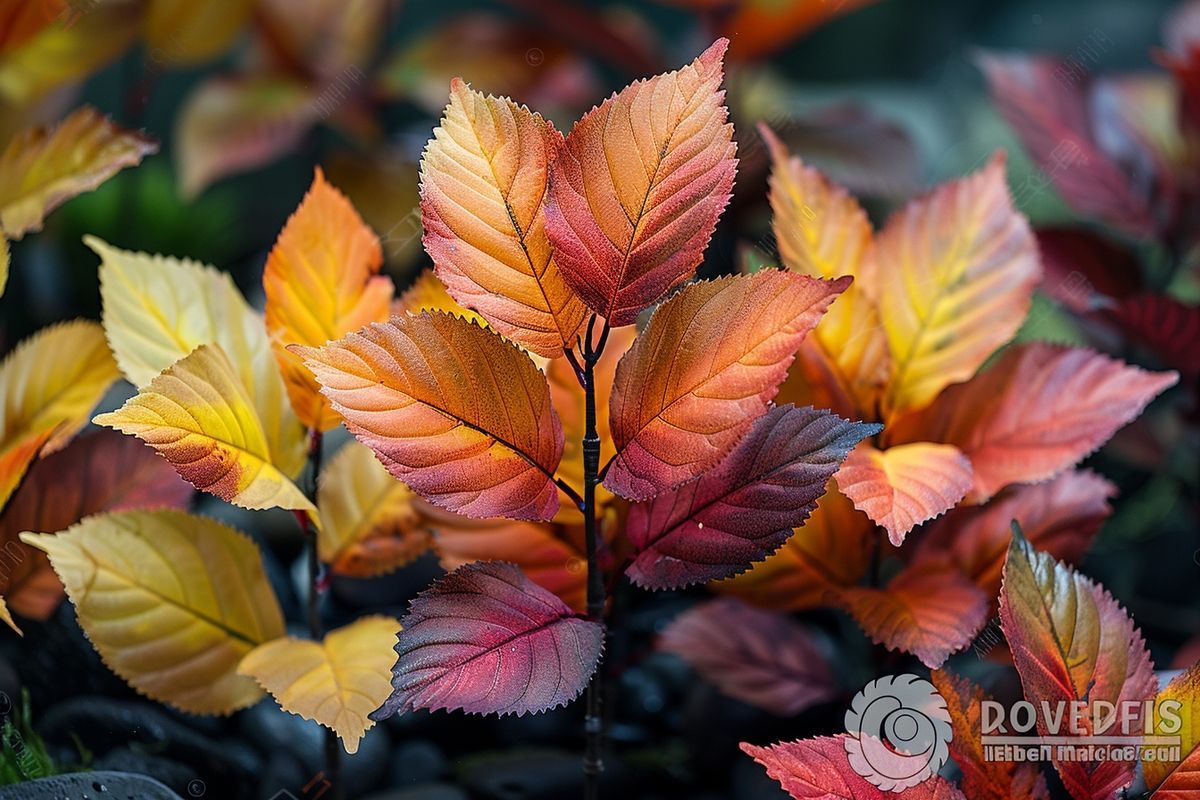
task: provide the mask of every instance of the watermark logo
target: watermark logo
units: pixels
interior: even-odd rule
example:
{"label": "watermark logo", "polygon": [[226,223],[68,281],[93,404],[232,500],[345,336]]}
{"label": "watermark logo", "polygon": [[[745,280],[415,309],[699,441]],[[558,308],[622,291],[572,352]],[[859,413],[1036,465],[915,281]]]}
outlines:
{"label": "watermark logo", "polygon": [[867,684],[854,698],[844,718],[848,736],[844,741],[850,766],[859,775],[882,790],[896,792],[918,785],[933,776],[947,762],[952,734],[951,718],[945,700],[931,683],[911,674],[881,677]]}

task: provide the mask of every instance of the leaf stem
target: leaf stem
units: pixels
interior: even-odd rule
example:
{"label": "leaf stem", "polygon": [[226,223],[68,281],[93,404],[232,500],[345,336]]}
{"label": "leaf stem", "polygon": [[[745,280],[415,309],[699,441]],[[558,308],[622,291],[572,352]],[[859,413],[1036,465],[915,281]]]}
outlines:
{"label": "leaf stem", "polygon": [[[599,537],[596,501],[596,490],[599,480],[601,442],[597,430],[595,366],[602,354],[609,328],[606,321],[595,348],[592,343],[596,318],[594,314],[589,321],[583,348],[583,387],[585,394],[585,430],[582,442],[584,474],[584,491],[582,509],[584,517],[587,558],[587,610],[589,619],[602,625],[606,598],[606,592],[603,575],[599,565]],[[599,800],[599,778],[604,769],[603,760],[602,674],[599,666],[591,677],[586,691],[584,775],[584,800]]]}

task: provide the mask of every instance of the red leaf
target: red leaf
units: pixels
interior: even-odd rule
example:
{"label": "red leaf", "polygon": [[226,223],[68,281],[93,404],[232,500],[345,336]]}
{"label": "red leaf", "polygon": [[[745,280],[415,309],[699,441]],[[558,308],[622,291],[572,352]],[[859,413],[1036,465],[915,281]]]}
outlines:
{"label": "red leaf", "polygon": [[1139,262],[1134,252],[1089,230],[1081,228],[1050,228],[1038,230],[1036,235],[1043,267],[1043,278],[1039,288],[1051,298],[1076,313],[1085,313],[1103,307],[1113,298],[1123,298],[1137,291],[1141,283]]}
{"label": "red leaf", "polygon": [[1111,310],[1112,316],[1131,338],[1141,344],[1163,363],[1188,374],[1200,373],[1200,306],[1186,305],[1167,295],[1143,294],[1124,300]]}
{"label": "red leaf", "polygon": [[900,792],[882,790],[854,772],[849,763],[844,741],[848,737],[841,735],[777,744],[766,748],[742,743],[741,749],[766,768],[769,776],[776,780],[797,800],[964,800],[963,796],[952,784],[938,776]]}
{"label": "red leaf", "polygon": [[862,439],[880,431],[881,425],[850,422],[827,412],[779,406],[760,417],[739,444],[717,467],[697,480],[632,507],[626,529],[637,554],[627,573],[636,584],[649,589],[681,588],[696,582],[725,578],[743,571],[778,549],[807,518],[846,454]]}
{"label": "red leaf", "polygon": [[417,709],[460,709],[468,713],[536,713],[566,704],[579,695],[597,666],[603,648],[604,626],[574,616],[570,608],[553,594],[529,580],[515,565],[502,562],[475,562],[448,574],[412,601],[409,614],[403,618],[393,682],[394,693],[371,718],[379,719]]}
{"label": "red leaf", "polygon": [[673,621],[661,635],[658,647],[681,657],[701,675],[730,696],[781,716],[793,716],[814,705],[830,700],[837,694],[836,682],[825,656],[808,630],[785,615],[759,610],[732,599],[719,599],[694,607]]}
{"label": "red leaf", "polygon": [[616,327],[632,324],[643,309],[690,275],[699,263],[720,215],[729,200],[736,166],[735,149],[724,103],[722,60],[729,41],[720,39],[691,64],[679,70],[634,83],[600,104],[576,123],[551,165],[549,201],[546,208],[546,227],[560,271],[586,304]]}

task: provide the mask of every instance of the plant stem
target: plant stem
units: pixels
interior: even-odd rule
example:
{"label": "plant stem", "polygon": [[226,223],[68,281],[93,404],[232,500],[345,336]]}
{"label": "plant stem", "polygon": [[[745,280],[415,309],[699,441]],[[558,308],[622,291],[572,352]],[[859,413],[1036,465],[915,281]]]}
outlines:
{"label": "plant stem", "polygon": [[[319,556],[316,530],[310,518],[305,514],[304,530],[306,535],[307,557],[309,585],[307,599],[307,621],[311,638],[320,643],[324,634],[320,618],[319,602],[322,589],[322,567]],[[322,726],[324,751],[324,772],[330,786],[330,800],[342,800],[343,795],[340,784],[340,746],[335,732]],[[308,462],[309,482],[306,488],[306,496],[316,506],[322,460],[323,432],[314,428],[309,430]]]}

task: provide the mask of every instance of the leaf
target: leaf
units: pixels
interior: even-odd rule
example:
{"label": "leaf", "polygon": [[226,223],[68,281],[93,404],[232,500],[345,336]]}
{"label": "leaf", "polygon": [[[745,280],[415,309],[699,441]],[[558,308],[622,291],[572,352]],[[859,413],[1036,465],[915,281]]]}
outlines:
{"label": "leaf", "polygon": [[545,224],[558,266],[566,280],[589,307],[615,327],[632,324],[643,309],[690,276],[700,262],[719,217],[730,198],[736,165],[733,131],[724,102],[722,60],[729,41],[721,39],[685,68],[634,83],[603,102],[575,124],[552,164]]}
{"label": "leaf", "polygon": [[400,655],[393,681],[395,692],[372,718],[376,719],[421,708],[455,710],[481,714],[536,713],[566,704],[579,695],[596,668],[603,648],[604,628],[598,623],[575,617],[569,607],[551,593],[528,580],[515,565],[498,562],[481,562],[461,567],[435,583],[412,602],[397,649]]}
{"label": "leaf", "polygon": [[258,549],[246,535],[213,520],[172,510],[119,512],[91,516],[61,534],[22,534],[22,540],[45,551],[67,590],[84,631],[106,664],[142,695],[190,713],[227,714],[256,702],[262,694],[252,680],[236,675],[237,664],[253,647],[284,635],[283,617],[264,571]]}
{"label": "leaf", "polygon": [[334,573],[362,577],[380,576],[408,564],[430,548],[431,538],[413,504],[416,495],[407,486],[394,478],[379,462],[369,448],[352,441],[339,450],[322,472],[317,500],[323,523],[317,542],[320,561],[330,564]]}
{"label": "leaf", "polygon": [[1043,278],[1039,289],[1054,301],[1077,313],[1087,313],[1108,305],[1112,300],[1125,298],[1137,292],[1141,286],[1140,262],[1135,252],[1128,247],[1089,229],[1083,228],[1039,228],[1036,234],[1043,270]]}
{"label": "leaf", "polygon": [[202,345],[164,371],[116,411],[95,416],[94,422],[140,438],[170,462],[179,475],[197,488],[243,508],[258,509],[282,508],[308,512],[316,519],[316,509],[299,488],[272,463],[266,437],[251,402],[231,363],[219,345]]}
{"label": "leaf", "polygon": [[0,4],[0,52],[11,50],[31,39],[43,30],[58,21],[69,9],[68,0],[3,0]]}
{"label": "leaf", "polygon": [[44,328],[18,345],[0,364],[0,384],[3,394],[0,410],[0,509],[7,502],[30,464],[41,453],[60,449],[87,421],[88,415],[118,376],[117,368],[108,349],[100,326],[91,321],[77,320]]}
{"label": "leaf", "polygon": [[851,768],[844,743],[846,735],[801,740],[764,747],[741,743],[741,749],[766,768],[769,776],[780,783],[793,798],[808,800],[964,800],[963,796],[951,783],[938,776],[899,792],[883,790],[868,782]]}
{"label": "leaf", "polygon": [[186,198],[193,198],[218,179],[265,166],[296,147],[318,118],[317,98],[310,89],[288,78],[262,76],[241,78],[215,77],[203,82],[188,97],[177,119],[175,130],[175,157],[181,191]]}
{"label": "leaf", "polygon": [[296,344],[317,347],[373,322],[383,322],[388,318],[393,289],[390,277],[378,275],[383,260],[379,240],[363,221],[348,200],[325,180],[323,173],[317,167],[312,185],[301,203],[285,225],[267,259],[263,280],[266,297],[265,323],[294,409],[304,426],[324,431],[335,427],[341,420],[327,408],[315,380],[286,345]]}
{"label": "leaf", "polygon": [[993,700],[982,688],[968,680],[940,670],[934,670],[931,675],[931,681],[947,704],[953,728],[953,734],[949,744],[950,754],[963,772],[962,785],[965,795],[973,800],[1050,800],[1049,789],[1036,763],[996,760],[986,757],[980,737],[982,729],[982,702]]}
{"label": "leaf", "polygon": [[513,563],[533,582],[555,594],[578,613],[586,613],[586,559],[581,537],[575,542],[568,527],[554,523],[502,520],[474,520],[431,508],[423,520],[432,530],[440,565],[449,572],[475,561],[492,560]]}
{"label": "leaf", "polygon": [[101,512],[153,507],[186,507],[192,496],[192,490],[155,452],[136,440],[105,429],[79,437],[64,448],[34,463],[21,487],[0,516],[0,542],[5,568],[0,570],[0,594],[6,596],[13,610],[24,617],[42,622],[50,618],[64,596],[63,589],[43,552],[20,543],[19,534],[26,531],[52,532],[66,529],[85,517]]}
{"label": "leaf", "polygon": [[305,458],[305,435],[291,407],[270,346],[262,315],[249,306],[228,274],[192,261],[120,250],[90,235],[83,241],[102,258],[99,272],[105,334],[124,376],[139,389],[145,387],[161,372],[202,345],[219,345],[230,360],[255,409],[267,437],[272,463],[288,476],[298,475]]}
{"label": "leaf", "polygon": [[855,619],[873,641],[890,649],[911,653],[932,670],[941,666],[950,655],[967,646],[987,622],[989,597],[957,570],[945,564],[928,563],[908,568],[893,577],[883,589],[850,587],[840,592],[839,602]]}
{"label": "leaf", "polygon": [[846,459],[836,478],[839,489],[854,502],[855,506],[887,531],[889,540],[896,548],[902,545],[908,532],[918,525],[936,517],[955,506],[972,487],[972,465],[962,452],[953,446],[920,442],[880,449],[865,443],[856,448]]}
{"label": "leaf", "polygon": [[704,581],[721,579],[742,571],[776,551],[806,519],[845,456],[860,440],[879,431],[881,426],[848,421],[827,412],[785,406],[773,408],[755,421],[747,434],[717,467],[696,480],[631,508],[625,530],[636,553],[626,572],[634,583],[646,589],[673,589]]}
{"label": "leaf", "polygon": [[283,710],[317,722],[338,734],[347,753],[357,753],[360,740],[375,723],[368,715],[381,705],[391,692],[391,670],[397,659],[395,647],[400,623],[390,616],[369,616],[329,632],[320,643],[288,636],[270,641],[251,650],[240,662],[237,674],[252,677],[275,698]]}
{"label": "leaf", "polygon": [[1036,244],[1027,222],[1015,209],[1004,179],[1004,157],[998,154],[983,169],[963,179],[940,186],[925,198],[911,203],[890,219],[877,238],[879,311],[893,360],[886,402],[893,413],[927,406],[945,386],[970,378],[994,351],[1013,337],[1026,314],[1041,273]]}
{"label": "leaf", "polygon": [[0,297],[2,297],[6,288],[9,274],[10,264],[10,252],[8,242],[4,235],[3,231],[0,231]]}
{"label": "leaf", "polygon": [[660,635],[658,649],[676,654],[724,693],[749,704],[783,717],[795,716],[810,707],[834,699],[838,691],[830,665],[818,642],[807,629],[781,614],[758,610],[728,598],[705,602],[690,609],[675,619]]}
{"label": "leaf", "polygon": [[[1184,800],[1200,789],[1200,664],[1193,664],[1190,668],[1174,677],[1158,694],[1155,700],[1155,717],[1153,731],[1156,735],[1178,736],[1182,761],[1143,760],[1142,765],[1146,786],[1157,800]],[[1177,728],[1163,717],[1164,703],[1171,701],[1179,704],[1175,711],[1180,723]]]}
{"label": "leaf", "polygon": [[711,585],[716,591],[729,594],[759,606],[779,610],[804,610],[833,604],[839,589],[857,584],[867,571],[876,537],[874,524],[830,483],[803,527],[797,528],[783,546],[764,561],[754,564],[748,572]]}
{"label": "leaf", "polygon": [[451,82],[450,101],[425,151],[421,169],[421,204],[425,247],[434,261],[437,274],[458,302],[479,312],[499,332],[540,355],[552,358],[562,355],[564,347],[572,347],[588,309],[565,281],[555,262],[546,230],[545,203],[549,164],[562,138],[549,121],[506,98],[498,98],[473,91],[458,77]]}
{"label": "leaf", "polygon": [[23,633],[14,620],[7,606],[4,598],[0,596],[0,621],[6,624],[16,633],[23,636]]}
{"label": "leaf", "polygon": [[775,394],[800,343],[851,278],[827,281],[771,270],[748,275],[732,276],[690,284],[657,309],[646,328],[618,365],[610,405],[610,421],[616,453],[603,484],[612,491],[633,500],[644,500],[695,477],[716,464],[737,442]]}
{"label": "leaf", "polygon": [[492,331],[443,313],[422,312],[419,316],[397,316],[319,348],[295,347],[352,433],[372,449],[389,471],[433,504],[475,518],[549,519],[557,511],[558,499],[552,476],[563,450],[562,428],[552,407],[546,382],[528,355]]}
{"label": "leaf", "polygon": [[1055,558],[1070,563],[1081,562],[1104,521],[1113,512],[1108,501],[1117,494],[1117,487],[1094,472],[1080,470],[1065,472],[1045,483],[1012,486],[983,506],[960,506],[932,525],[920,536],[912,563],[943,559],[948,555],[956,566],[990,597],[996,597],[1000,591],[1002,570],[1009,544],[1008,525],[1015,519],[1031,543]]}
{"label": "leaf", "polygon": [[1195,345],[1200,339],[1200,305],[1187,305],[1168,295],[1142,294],[1124,299],[1109,312],[1130,338],[1142,345],[1163,363],[1191,376],[1200,373],[1200,349]]}
{"label": "leaf", "polygon": [[393,302],[392,314],[402,314],[417,315],[422,311],[438,311],[463,318],[469,321],[474,321],[485,327],[487,323],[480,315],[460,305],[449,295],[444,284],[437,278],[432,269],[428,268],[422,271],[410,287],[398,298]]}
{"label": "leaf", "polygon": [[1072,466],[1104,444],[1115,431],[1138,416],[1149,401],[1179,379],[1175,372],[1151,373],[1085,349],[1064,347],[1045,343],[1029,343],[1008,348],[996,362],[969,382],[948,388],[929,409],[897,423],[891,430],[895,440],[930,439],[955,445],[970,459],[974,472],[972,499],[985,500],[1008,484],[1042,481]]}
{"label": "leaf", "polygon": [[[1018,530],[1012,539],[1006,560],[1000,602],[1001,627],[1008,642],[1027,700],[1034,704],[1085,702],[1087,718],[1095,718],[1097,701],[1111,702],[1121,710],[1125,701],[1140,703],[1153,699],[1157,688],[1145,642],[1130,617],[1103,588],[1044,553],[1036,552]],[[1131,781],[1135,764],[1121,761],[1083,762],[1055,760],[1054,764],[1068,791],[1077,800],[1108,798]],[[1122,714],[1124,730],[1112,730],[1109,735],[1141,735],[1142,723],[1137,714]],[[1039,715],[1038,732],[1046,736],[1046,720]]]}
{"label": "leaf", "polygon": [[[717,3],[734,6],[732,13],[721,16],[720,30],[732,39],[731,58],[740,61],[753,61],[764,58],[780,50],[837,17],[873,3],[878,0],[845,0],[835,3],[792,3],[766,4],[750,0],[737,0],[733,3]],[[707,0],[674,0],[694,5],[707,2]]]}
{"label": "leaf", "polygon": [[216,7],[187,0],[152,0],[147,6],[144,21],[144,34],[151,64],[163,69],[166,65],[199,65],[225,52],[234,42],[248,20],[253,7],[251,0],[235,0]]}
{"label": "leaf", "polygon": [[45,216],[72,197],[94,189],[121,169],[139,164],[145,156],[158,152],[158,144],[142,134],[120,128],[93,108],[86,106],[78,109],[53,127],[34,127],[16,136],[0,154],[0,226],[8,238],[19,239],[28,232],[41,230]]}

